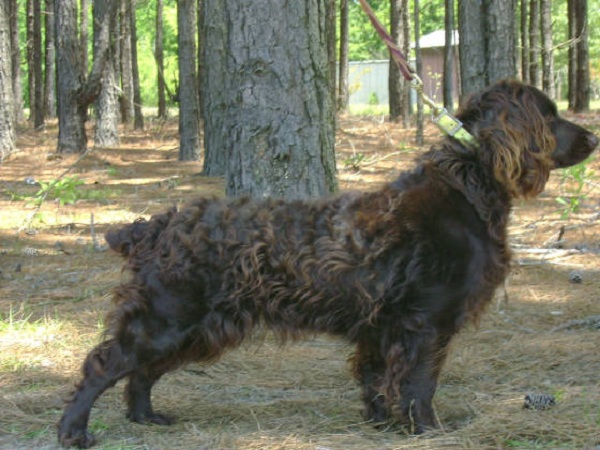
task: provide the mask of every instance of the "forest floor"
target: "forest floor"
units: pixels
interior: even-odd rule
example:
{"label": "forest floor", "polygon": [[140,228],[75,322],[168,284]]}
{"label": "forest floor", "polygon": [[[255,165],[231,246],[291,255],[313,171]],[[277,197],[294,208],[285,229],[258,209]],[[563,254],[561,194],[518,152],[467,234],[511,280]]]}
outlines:
{"label": "forest floor", "polygon": [[[156,409],[178,418],[172,427],[134,425],[125,420],[121,383],[99,399],[92,412],[90,427],[102,449],[309,449],[313,450],[372,449],[600,449],[600,183],[591,171],[600,174],[599,156],[582,166],[553,174],[545,193],[535,200],[517,202],[511,224],[511,244],[515,253],[510,277],[478,327],[468,326],[453,344],[434,403],[443,429],[415,437],[391,430],[377,430],[361,420],[359,390],[350,374],[348,360],[353,348],[327,335],[281,347],[269,336],[226,354],[220,362],[207,367],[193,364],[164,377],[153,392]],[[19,151],[0,166],[0,449],[56,449],[56,425],[67,397],[77,379],[84,356],[99,341],[113,289],[123,277],[120,257],[107,250],[101,235],[108,227],[161,211],[199,195],[223,195],[223,180],[200,176],[201,164],[177,162],[177,123],[148,121],[145,132],[123,131],[120,147],[90,151],[85,157],[55,155],[56,124],[42,131],[20,130]],[[378,117],[350,117],[340,119],[337,143],[340,189],[373,189],[412,165],[412,159],[426,148],[413,145],[414,130],[405,130]],[[529,393],[554,395],[557,405],[543,411],[523,409],[524,396]],[[38,184],[63,179],[37,210]],[[570,118],[600,132],[600,112]],[[440,137],[433,127],[427,127],[426,147]]]}

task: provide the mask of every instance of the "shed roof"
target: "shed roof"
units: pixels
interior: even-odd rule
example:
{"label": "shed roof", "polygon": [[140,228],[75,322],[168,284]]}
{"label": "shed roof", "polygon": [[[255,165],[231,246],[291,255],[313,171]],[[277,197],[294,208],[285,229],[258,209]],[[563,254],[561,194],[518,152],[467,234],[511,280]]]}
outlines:
{"label": "shed roof", "polygon": [[[445,46],[445,30],[437,30],[422,36],[419,41],[421,48],[436,48]],[[457,30],[453,30],[453,44],[457,45],[459,41],[459,34]],[[413,41],[411,45],[412,49],[415,46]]]}

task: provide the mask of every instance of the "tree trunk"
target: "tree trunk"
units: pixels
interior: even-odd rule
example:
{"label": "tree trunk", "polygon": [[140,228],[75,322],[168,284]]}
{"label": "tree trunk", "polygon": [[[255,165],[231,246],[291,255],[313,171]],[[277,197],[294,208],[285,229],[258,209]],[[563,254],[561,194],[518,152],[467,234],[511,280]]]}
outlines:
{"label": "tree trunk", "polygon": [[79,101],[79,94],[82,86],[82,82],[85,78],[84,65],[82,59],[83,52],[80,47],[77,32],[77,0],[60,0],[55,2],[55,36],[57,59],[57,84],[59,131],[57,149],[58,153],[78,153],[86,150],[87,140],[84,126],[88,104]]}
{"label": "tree trunk", "polygon": [[132,72],[133,92],[134,114],[134,130],[144,130],[144,121],[142,109],[142,105],[140,81],[138,61],[137,42],[136,4],[134,0],[133,0],[131,9],[130,18],[131,42],[131,52]]}
{"label": "tree trunk", "polygon": [[179,161],[195,161],[199,159],[200,153],[199,130],[199,111],[197,85],[196,65],[195,61],[196,55],[195,37],[196,29],[196,0],[178,0],[178,54],[179,76],[179,136],[180,140]]}
{"label": "tree trunk", "polygon": [[[61,0],[55,2],[55,35],[57,58],[57,82],[59,131],[57,149],[58,153],[81,153],[86,150],[87,138],[84,125],[86,119],[88,106],[94,101],[100,92],[103,69],[108,57],[109,27],[110,18],[115,16],[118,0],[108,0],[110,5],[100,23],[101,28],[99,32],[98,45],[91,71],[86,82],[86,76],[81,58],[84,53],[80,47],[77,29],[77,0]],[[97,0],[95,4],[101,2]]]}
{"label": "tree trunk", "polygon": [[572,110],[575,104],[575,97],[577,90],[577,79],[576,75],[577,61],[577,48],[576,41],[578,37],[577,26],[576,13],[575,11],[577,0],[567,0],[568,16],[568,39],[570,43],[568,51],[568,108]]}
{"label": "tree trunk", "polygon": [[121,11],[121,22],[120,20],[121,30],[120,62],[121,68],[121,94],[120,98],[121,112],[121,119],[123,123],[130,124],[134,113],[133,88],[132,61],[131,46],[131,18],[132,0],[122,0]]}
{"label": "tree trunk", "polygon": [[155,31],[156,35],[155,40],[155,58],[157,66],[158,111],[158,118],[166,118],[167,116],[165,93],[164,66],[163,35],[163,0],[156,0],[156,14]]}
{"label": "tree trunk", "polygon": [[[80,16],[80,22],[79,35],[80,43],[81,59],[83,66],[83,71],[86,75],[89,70],[88,40],[89,36],[89,0],[80,0],[81,5]],[[54,0],[59,2],[61,0]]]}
{"label": "tree trunk", "polygon": [[340,0],[340,32],[339,63],[337,109],[340,112],[345,112],[348,110],[349,96],[348,84],[349,70],[349,19],[348,0]]}
{"label": "tree trunk", "polygon": [[537,87],[541,87],[540,79],[541,79],[540,66],[539,62],[540,60],[540,23],[539,4],[538,0],[530,0],[529,43],[530,47],[529,66],[530,70],[529,79],[529,83]]}
{"label": "tree trunk", "polygon": [[198,95],[199,117],[201,121],[204,117],[203,100],[203,93],[202,82],[204,74],[204,53],[205,55],[204,41],[201,37],[203,34],[203,30],[205,23],[204,0],[197,0],[197,12],[198,10],[197,29],[198,42],[197,53],[197,83]]}
{"label": "tree trunk", "polygon": [[11,76],[14,102],[13,108],[15,116],[15,123],[23,120],[23,95],[22,88],[21,63],[21,55],[19,41],[18,12],[18,5],[17,0],[8,0],[8,21],[10,33],[10,42],[11,56],[12,78]]}
{"label": "tree trunk", "polygon": [[325,0],[314,0],[303,2],[286,2],[274,9],[270,0],[243,2],[236,0],[206,0],[206,15],[212,18],[206,30],[206,66],[205,89],[206,107],[205,136],[207,160],[210,164],[209,155],[219,154],[227,164],[226,182],[228,195],[248,194],[257,197],[270,196],[292,198],[317,197],[336,190],[334,144],[334,109],[331,101],[325,33],[326,21]]}
{"label": "tree trunk", "polygon": [[529,55],[530,51],[529,40],[529,29],[528,25],[529,11],[528,6],[529,0],[520,0],[520,29],[521,51],[521,73],[522,81],[529,84],[529,73],[530,69],[529,64]]}
{"label": "tree trunk", "polygon": [[553,42],[552,17],[552,0],[541,0],[541,8],[542,50],[542,87],[551,99],[556,99],[556,86],[554,78],[554,65]]}
{"label": "tree trunk", "polygon": [[[419,13],[420,11],[419,0],[414,0],[414,24],[415,40],[414,47],[416,63],[416,72],[422,80],[422,59],[420,45],[420,18]],[[417,116],[416,141],[417,145],[424,145],[424,119],[423,102],[420,96],[417,96]]]}
{"label": "tree trunk", "polygon": [[453,107],[454,66],[454,57],[455,53],[454,46],[454,0],[445,0],[445,35],[444,58],[443,81],[443,102],[444,106],[448,111],[452,112],[454,108]]}
{"label": "tree trunk", "polygon": [[[388,84],[389,119],[393,122],[397,122],[402,115],[402,95],[405,81],[397,64],[390,54],[389,61]],[[401,16],[402,0],[390,0],[390,35],[393,41],[397,44],[399,48],[403,48],[403,40],[404,34],[402,29]]]}
{"label": "tree trunk", "polygon": [[459,54],[461,74],[460,76],[461,84],[461,102],[466,97],[475,92],[479,91],[485,87],[487,83],[486,66],[486,48],[484,36],[485,36],[484,28],[483,5],[482,0],[458,0],[458,18],[460,38],[459,45]]}
{"label": "tree trunk", "polygon": [[116,71],[117,59],[115,53],[115,43],[113,39],[116,35],[117,23],[117,17],[113,15],[108,16],[108,34],[104,34],[102,22],[107,15],[111,0],[94,0],[93,5],[94,33],[94,61],[102,57],[102,52],[106,52],[106,61],[101,76],[101,89],[95,103],[96,117],[96,122],[94,142],[95,148],[116,147],[119,143],[118,129],[119,117],[119,92]]}
{"label": "tree trunk", "polygon": [[16,150],[16,143],[14,101],[11,82],[12,74],[11,50],[10,46],[11,40],[10,35],[9,18],[10,10],[6,1],[0,2],[0,162],[6,157]]}
{"label": "tree trunk", "polygon": [[36,71],[34,65],[35,65],[34,44],[34,0],[26,0],[26,39],[27,61],[28,89],[27,95],[29,108],[29,121],[34,121],[35,105],[35,79]]}
{"label": "tree trunk", "polygon": [[[411,40],[410,36],[410,22],[409,18],[410,14],[408,0],[402,0],[401,11],[401,20],[403,35],[403,44],[402,50],[405,55],[409,55],[410,53]],[[411,95],[412,91],[408,82],[406,82],[403,91],[401,109],[401,114],[403,118],[403,124],[404,128],[408,128],[410,125],[411,103]]]}
{"label": "tree trunk", "polygon": [[576,82],[576,90],[574,98],[573,111],[578,113],[589,111],[590,105],[590,78],[589,55],[589,29],[587,11],[587,0],[577,0],[574,8],[577,35],[579,38],[576,44],[576,68],[575,72]]}
{"label": "tree trunk", "polygon": [[497,80],[505,78],[514,78],[516,74],[515,18],[516,14],[515,0],[459,0],[459,23],[460,39],[459,46],[460,58],[462,97],[478,91]]}
{"label": "tree trunk", "polygon": [[488,0],[487,6],[484,15],[485,19],[486,61],[486,71],[487,75],[486,84],[490,84],[498,80],[508,78],[513,78],[516,76],[515,39],[516,34],[515,25],[516,10],[515,9],[515,0]]}
{"label": "tree trunk", "polygon": [[34,90],[34,100],[33,120],[35,129],[40,129],[44,124],[44,104],[43,91],[44,83],[42,61],[43,63],[42,52],[42,17],[41,4],[42,0],[33,0],[33,65],[34,74],[33,78]]}
{"label": "tree trunk", "polygon": [[[336,11],[335,0],[325,0],[325,35],[327,51],[328,69],[329,82],[331,99],[331,103],[335,106],[336,96],[336,72],[337,64],[336,60],[337,55],[336,50]],[[334,122],[335,120],[335,114],[334,116]]]}
{"label": "tree trunk", "polygon": [[44,115],[47,117],[56,117],[56,88],[55,84],[56,78],[56,70],[55,61],[56,57],[54,37],[54,31],[55,27],[54,20],[54,0],[45,0],[45,63],[44,106]]}

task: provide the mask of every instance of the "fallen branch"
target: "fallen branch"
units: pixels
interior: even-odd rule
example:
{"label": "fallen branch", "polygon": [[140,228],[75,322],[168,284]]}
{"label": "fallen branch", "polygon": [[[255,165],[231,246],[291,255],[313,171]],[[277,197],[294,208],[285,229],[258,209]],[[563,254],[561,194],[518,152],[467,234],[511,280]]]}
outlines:
{"label": "fallen branch", "polygon": [[573,320],[558,326],[550,330],[551,334],[552,332],[561,331],[567,329],[577,328],[584,327],[591,327],[596,329],[600,329],[600,314],[595,316],[591,316],[585,319]]}

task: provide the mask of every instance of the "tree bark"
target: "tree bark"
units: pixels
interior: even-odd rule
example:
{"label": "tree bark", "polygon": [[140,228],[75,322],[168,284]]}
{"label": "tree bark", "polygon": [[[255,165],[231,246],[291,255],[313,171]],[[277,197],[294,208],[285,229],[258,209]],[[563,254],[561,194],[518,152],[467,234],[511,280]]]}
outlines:
{"label": "tree bark", "polygon": [[54,37],[54,0],[45,0],[45,63],[44,106],[44,115],[47,117],[56,117],[56,68],[55,64],[56,56]]}
{"label": "tree bark", "polygon": [[157,0],[156,5],[155,34],[156,32],[155,43],[155,58],[157,66],[157,72],[158,116],[160,118],[166,118],[167,116],[165,92],[164,67],[163,32],[163,0]]}
{"label": "tree bark", "polygon": [[[388,89],[389,119],[393,122],[397,122],[402,115],[402,95],[404,87],[404,79],[397,64],[391,56],[389,58]],[[393,41],[397,44],[399,48],[403,48],[403,42],[404,34],[402,28],[401,16],[402,0],[390,0],[390,35]]]}
{"label": "tree bark", "polygon": [[516,11],[515,8],[515,0],[488,0],[484,16],[485,20],[486,60],[486,69],[487,77],[486,84],[491,84],[498,80],[506,78],[513,78],[516,76],[515,39],[516,35],[515,24]]}
{"label": "tree bark", "polygon": [[199,159],[200,153],[199,128],[199,110],[197,85],[195,32],[196,34],[196,0],[178,0],[178,49],[179,81],[179,137],[180,141],[179,160],[184,161],[195,161]]}
{"label": "tree bark", "polygon": [[[414,24],[415,40],[414,47],[416,63],[416,72],[422,80],[422,58],[420,46],[420,17],[419,13],[420,11],[419,0],[414,0]],[[417,103],[416,134],[415,136],[417,145],[424,145],[424,119],[423,102],[421,97],[417,95]]]}
{"label": "tree bark", "polygon": [[99,45],[96,52],[92,69],[87,79],[84,70],[84,65],[81,58],[84,53],[81,48],[77,27],[77,0],[61,0],[55,2],[55,37],[57,56],[57,82],[59,131],[57,147],[57,153],[81,153],[86,150],[87,138],[84,125],[86,119],[88,106],[94,101],[100,92],[103,69],[108,57],[109,27],[110,18],[115,16],[118,0],[108,0],[110,5],[100,23],[100,30]]}
{"label": "tree bark", "polygon": [[134,121],[134,130],[144,130],[144,120],[142,108],[142,103],[140,83],[139,68],[138,64],[137,39],[136,5],[135,0],[134,0],[133,0],[130,17],[131,43],[132,78],[133,86]]}
{"label": "tree bark", "polygon": [[[401,19],[403,38],[403,45],[402,50],[405,55],[409,55],[410,53],[411,40],[410,29],[410,22],[409,18],[410,14],[408,0],[402,0],[401,9]],[[411,103],[411,89],[408,82],[406,82],[403,91],[401,107],[401,113],[403,120],[403,124],[404,128],[408,128],[410,125]]]}
{"label": "tree bark", "polygon": [[11,61],[12,73],[12,90],[14,98],[14,103],[13,108],[16,123],[22,121],[24,116],[23,107],[22,75],[21,72],[21,55],[19,41],[18,12],[18,5],[17,0],[8,0],[8,8],[5,12],[9,15],[8,20],[10,35]]}
{"label": "tree bark", "polygon": [[554,78],[554,65],[553,42],[552,17],[552,0],[541,0],[541,9],[542,51],[542,87],[551,99],[556,99],[556,86]]}
{"label": "tree bark", "polygon": [[349,33],[348,0],[340,0],[340,32],[339,63],[337,109],[340,112],[345,112],[348,110],[349,94],[348,84],[349,70]]}
{"label": "tree bark", "polygon": [[14,107],[14,103],[11,78],[12,78],[11,44],[9,21],[10,10],[6,1],[0,2],[0,161],[15,151],[16,147],[15,116]]}
{"label": "tree bark", "polygon": [[540,58],[540,12],[538,0],[530,0],[529,38],[530,51],[529,60],[529,83],[537,87],[541,87]]}
{"label": "tree bark", "polygon": [[568,108],[572,110],[575,104],[575,97],[577,90],[577,79],[576,75],[577,61],[577,47],[576,42],[578,38],[576,14],[576,6],[577,0],[567,0],[568,18],[568,38],[570,42],[568,53]]}
{"label": "tree bark", "polygon": [[204,0],[197,0],[197,9],[198,13],[197,24],[197,35],[198,39],[197,54],[197,84],[198,94],[199,116],[200,120],[204,119],[203,98],[203,91],[202,82],[204,75],[204,64],[205,56],[204,39],[200,38],[203,36],[203,29],[205,25],[205,17]]}
{"label": "tree bark", "polygon": [[443,81],[443,101],[444,107],[452,113],[454,104],[453,94],[454,78],[454,57],[455,53],[454,30],[454,0],[445,0],[445,35],[444,58]]}
{"label": "tree bark", "polygon": [[575,71],[576,83],[576,89],[574,98],[573,111],[578,113],[589,111],[590,105],[590,78],[589,55],[589,35],[588,16],[587,12],[588,4],[588,0],[579,0],[575,2],[574,15],[575,13],[576,29],[578,39],[576,43],[576,67]]}
{"label": "tree bark", "polygon": [[482,0],[458,0],[458,17],[460,37],[459,46],[459,54],[461,73],[461,102],[466,97],[475,92],[479,91],[485,87],[487,83],[486,64],[486,45],[484,37],[485,36],[483,2]]}
{"label": "tree bark", "polygon": [[[325,0],[325,15],[326,13],[325,22],[325,33],[327,52],[329,84],[330,88],[331,102],[334,106],[337,97],[336,90],[336,70],[337,66],[336,59],[337,54],[336,51],[336,13],[335,0]],[[335,114],[334,116],[334,124],[335,122]]]}
{"label": "tree bark", "polygon": [[205,87],[206,109],[205,132],[207,173],[214,155],[227,162],[226,187],[228,195],[248,194],[257,197],[270,196],[292,198],[317,197],[337,189],[335,174],[334,139],[334,108],[331,101],[325,32],[325,1],[287,2],[274,9],[270,0],[241,1],[237,0],[206,0],[206,13],[211,19],[206,28],[206,68]]}
{"label": "tree bark", "polygon": [[528,24],[529,12],[528,5],[530,0],[520,0],[520,29],[521,51],[521,77],[523,82],[529,83],[529,54],[530,50],[529,41],[529,29]]}
{"label": "tree bark", "polygon": [[42,0],[33,0],[33,34],[32,38],[33,44],[33,66],[30,70],[33,68],[34,73],[33,80],[34,90],[33,115],[34,129],[40,129],[44,124],[44,102],[43,93],[44,83],[42,61],[43,63],[42,52],[42,15],[41,4]]}
{"label": "tree bark", "polygon": [[461,70],[461,94],[463,99],[470,94],[478,91],[497,80],[505,78],[515,78],[516,72],[515,15],[515,0],[459,0],[459,24],[460,38],[459,47]]}
{"label": "tree bark", "polygon": [[27,94],[29,109],[29,121],[34,121],[35,105],[35,79],[36,71],[34,67],[35,62],[34,47],[34,0],[26,0],[26,45],[27,67]]}
{"label": "tree bark", "polygon": [[[118,146],[119,142],[118,130],[119,116],[119,92],[116,71],[117,60],[115,50],[114,36],[116,36],[117,22],[117,15],[108,15],[111,0],[94,0],[93,5],[94,31],[94,61],[103,57],[106,59],[101,75],[101,89],[95,102],[96,118],[94,145],[101,148]],[[108,16],[108,33],[104,33],[103,22]],[[112,3],[119,3],[116,0]]]}
{"label": "tree bark", "polygon": [[[89,53],[88,49],[89,29],[89,0],[80,0],[81,5],[80,16],[79,38],[80,40],[81,59],[83,66],[83,72],[87,74],[89,70]],[[59,1],[61,0],[54,0]]]}
{"label": "tree bark", "polygon": [[120,65],[121,71],[121,94],[120,98],[121,112],[121,121],[126,124],[131,123],[134,114],[132,60],[131,40],[131,20],[132,0],[122,0],[121,11],[121,19],[120,23],[121,27]]}

